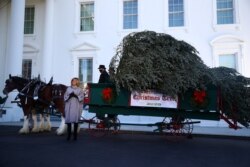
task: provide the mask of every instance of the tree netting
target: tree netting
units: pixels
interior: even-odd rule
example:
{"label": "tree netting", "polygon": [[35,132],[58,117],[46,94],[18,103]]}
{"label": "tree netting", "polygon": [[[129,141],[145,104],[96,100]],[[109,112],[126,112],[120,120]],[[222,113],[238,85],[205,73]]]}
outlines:
{"label": "tree netting", "polygon": [[115,55],[111,60],[109,67],[114,72],[110,73],[111,78],[115,84],[118,92],[121,87],[132,91],[142,91],[150,89],[172,96],[181,95],[190,89],[203,89],[210,84],[216,85],[221,90],[222,106],[223,104],[222,112],[228,116],[228,118],[232,118],[243,125],[247,127],[250,119],[249,92],[249,79],[241,75],[233,69],[224,67],[210,68],[206,66],[198,55],[198,51],[192,46],[184,41],[180,41],[167,34],[150,31],[144,31],[129,34],[125,37],[118,47]]}
{"label": "tree netting", "polygon": [[179,41],[169,35],[161,33],[157,33],[150,31],[143,31],[145,32],[132,33],[125,37],[122,42],[118,47],[116,55],[111,59],[110,67],[116,71],[115,75],[111,75],[111,77],[114,81],[119,89],[120,86],[125,88],[131,91],[135,90],[140,91],[140,90],[153,89],[159,92],[166,93],[171,96],[174,96],[179,93],[184,93],[187,89],[199,87],[203,85],[204,77],[207,80],[211,81],[211,75],[208,70],[208,68],[199,57],[196,49],[184,41]]}

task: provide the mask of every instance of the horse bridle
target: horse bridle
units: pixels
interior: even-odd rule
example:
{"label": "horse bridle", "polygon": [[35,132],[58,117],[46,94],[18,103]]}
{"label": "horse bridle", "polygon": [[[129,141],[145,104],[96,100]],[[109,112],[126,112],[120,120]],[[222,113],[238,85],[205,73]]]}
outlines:
{"label": "horse bridle", "polygon": [[15,100],[19,98],[18,97],[19,95],[23,96],[27,96],[27,95],[23,93],[25,89],[26,90],[28,87],[28,91],[30,86],[33,82],[33,80],[32,80],[22,88],[17,95],[15,99]]}

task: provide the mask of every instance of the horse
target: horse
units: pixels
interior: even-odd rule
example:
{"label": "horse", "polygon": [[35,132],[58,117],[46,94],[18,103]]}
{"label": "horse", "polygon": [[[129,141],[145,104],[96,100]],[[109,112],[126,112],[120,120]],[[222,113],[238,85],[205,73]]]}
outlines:
{"label": "horse", "polygon": [[[42,87],[46,85],[44,82],[40,81],[40,78],[31,79],[27,79],[16,76],[13,76],[9,75],[9,80],[8,78],[5,82],[5,87],[2,92],[6,95],[16,89],[18,90],[18,94],[15,100],[19,99],[18,105],[22,108],[24,116],[24,121],[23,126],[19,131],[19,133],[29,133],[29,118],[31,114],[33,121],[33,125],[32,132],[37,132],[45,130],[43,124],[39,124],[41,125],[39,127],[37,123],[37,119],[36,115],[37,111],[41,111],[48,107],[49,106],[45,104],[40,102],[35,98],[38,96],[38,90]],[[47,126],[47,130],[49,131],[51,127],[52,126]],[[41,116],[41,119],[43,119],[43,116]]]}
{"label": "horse", "polygon": [[65,121],[64,116],[65,118],[64,111],[64,94],[67,88],[67,86],[62,84],[52,84],[53,80],[53,78],[51,78],[50,82],[40,89],[38,93],[38,100],[43,103],[49,105],[49,108],[53,110],[55,109],[57,113],[59,113],[61,116],[61,123],[59,127],[56,131],[58,135],[61,135],[65,133],[66,131]]}
{"label": "horse", "polygon": [[[9,75],[9,79],[6,80],[5,89],[4,87],[3,93],[7,95],[10,92],[16,89],[20,92],[16,95],[20,98],[19,106],[23,109],[24,117],[24,121],[23,128],[18,133],[29,133],[29,126],[28,128],[29,120],[29,115],[32,115],[33,122],[34,126],[31,132],[50,131],[51,129],[50,116],[51,112],[48,112],[48,110],[52,111],[56,110],[61,116],[61,123],[59,127],[56,131],[58,135],[62,135],[66,132],[66,128],[64,116],[64,94],[68,86],[61,84],[52,84],[53,78],[50,79],[49,83],[45,84],[45,83],[40,81],[40,79],[34,79],[30,80],[15,76]],[[40,115],[40,124],[41,125],[37,126],[37,116],[36,118],[37,111]],[[48,122],[45,125],[45,120]]]}

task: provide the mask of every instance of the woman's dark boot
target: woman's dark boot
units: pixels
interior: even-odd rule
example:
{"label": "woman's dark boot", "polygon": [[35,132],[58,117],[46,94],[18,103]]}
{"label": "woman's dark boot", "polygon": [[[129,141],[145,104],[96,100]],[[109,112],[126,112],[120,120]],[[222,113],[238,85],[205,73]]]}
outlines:
{"label": "woman's dark boot", "polygon": [[71,123],[67,123],[67,140],[69,141],[71,137]]}
{"label": "woman's dark boot", "polygon": [[77,140],[77,135],[78,127],[78,123],[74,123],[74,140]]}

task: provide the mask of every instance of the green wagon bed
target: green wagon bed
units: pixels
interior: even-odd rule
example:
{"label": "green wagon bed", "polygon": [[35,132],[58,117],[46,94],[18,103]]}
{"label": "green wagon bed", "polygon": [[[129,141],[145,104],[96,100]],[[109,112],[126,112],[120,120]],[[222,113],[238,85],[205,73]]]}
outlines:
{"label": "green wagon bed", "polygon": [[[195,119],[212,120],[219,120],[219,100],[218,91],[216,87],[210,86],[208,90],[205,93],[205,97],[201,96],[198,91],[191,90],[187,92],[183,96],[179,96],[176,100],[176,107],[169,108],[164,106],[162,107],[159,105],[163,105],[159,102],[156,101],[160,101],[162,97],[157,94],[159,98],[157,100],[153,100],[150,107],[150,101],[149,97],[145,95],[136,101],[142,101],[148,97],[149,101],[145,106],[139,106],[133,105],[131,101],[135,100],[133,94],[129,91],[122,89],[117,96],[114,85],[110,84],[89,84],[89,112],[99,114],[106,114],[129,115],[145,116],[168,117],[172,117],[177,115],[181,116],[185,118]],[[195,98],[195,93],[198,95]]]}
{"label": "green wagon bed", "polygon": [[[197,91],[199,90],[189,90],[184,95],[180,95],[173,98],[153,91],[141,92],[131,92],[125,89],[121,89],[117,95],[115,85],[111,84],[97,84],[93,83],[88,85],[89,91],[88,97],[89,99],[89,112],[97,115],[89,121],[89,129],[96,135],[102,133],[106,130],[110,130],[114,131],[119,130],[121,125],[157,126],[156,131],[162,132],[181,133],[189,134],[192,133],[194,123],[199,123],[200,121],[193,122],[191,119],[208,120],[220,120],[219,105],[219,90],[214,86],[209,86],[207,90]],[[118,115],[135,116],[163,117],[163,121],[153,124],[125,123],[121,123],[117,117]]]}

